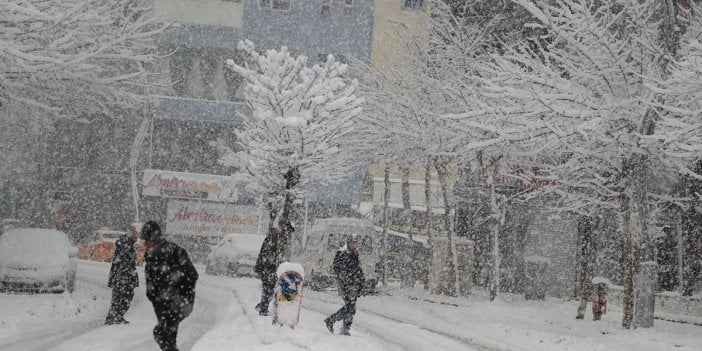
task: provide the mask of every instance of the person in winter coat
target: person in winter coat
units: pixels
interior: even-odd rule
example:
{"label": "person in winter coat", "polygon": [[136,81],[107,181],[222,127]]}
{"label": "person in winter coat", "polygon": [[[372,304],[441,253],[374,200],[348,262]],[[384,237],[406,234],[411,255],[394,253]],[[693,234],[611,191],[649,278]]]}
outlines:
{"label": "person in winter coat", "polygon": [[337,251],[333,263],[333,270],[337,277],[338,290],[344,301],[345,305],[335,313],[324,320],[327,328],[331,333],[335,333],[333,326],[336,321],[343,321],[343,325],[340,334],[343,335],[350,335],[350,330],[356,310],[356,300],[362,294],[365,280],[363,272],[361,268],[358,251],[359,245],[359,240],[357,234],[352,234],[347,240],[346,245]]}
{"label": "person in winter coat", "polygon": [[137,240],[138,224],[132,224],[128,229],[129,233],[122,236],[115,242],[115,251],[110,270],[108,281],[108,287],[112,288],[112,296],[110,309],[105,321],[105,325],[118,324],[124,324],[129,323],[124,317],[125,312],[128,310],[134,295],[134,290],[138,285],[138,275],[136,269],[136,252],[134,246]]}
{"label": "person in winter coat", "polygon": [[[264,240],[261,247],[254,269],[255,272],[261,281],[262,287],[261,300],[254,308],[263,316],[267,316],[270,302],[273,296],[276,279],[276,253],[277,255],[276,247],[277,230],[272,228]],[[285,226],[286,234],[291,236],[295,229],[293,223],[289,222]]]}
{"label": "person in winter coat", "polygon": [[154,329],[153,334],[156,342],[163,351],[178,351],[176,342],[179,323],[192,312],[195,296],[195,290],[198,274],[187,253],[183,248],[164,239],[160,226],[155,221],[149,221],[142,228],[141,235],[146,248],[145,261],[146,294],[154,309],[158,323]]}

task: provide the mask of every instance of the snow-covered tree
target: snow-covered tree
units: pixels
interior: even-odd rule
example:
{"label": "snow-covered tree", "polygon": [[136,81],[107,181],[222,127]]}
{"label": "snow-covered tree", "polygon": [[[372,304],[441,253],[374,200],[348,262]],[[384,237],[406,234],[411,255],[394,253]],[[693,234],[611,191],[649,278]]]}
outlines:
{"label": "snow-covered tree", "polygon": [[[438,171],[445,197],[445,220],[444,230],[448,236],[450,250],[445,272],[441,275],[458,282],[455,266],[455,246],[452,242],[450,191],[448,181],[448,172],[455,159],[456,145],[451,143],[452,139],[444,137],[454,131],[458,132],[443,120],[436,118],[439,113],[448,109],[451,104],[451,97],[442,90],[443,83],[433,74],[427,51],[429,46],[421,44],[429,42],[427,37],[420,37],[418,33],[412,33],[407,37],[399,37],[395,38],[407,53],[387,69],[368,68],[364,83],[364,94],[369,102],[369,111],[360,122],[366,142],[374,152],[375,161],[390,165],[397,164],[406,173],[409,169],[428,163]],[[448,284],[448,293],[457,294],[458,284]],[[438,278],[443,282],[446,278]]]}
{"label": "snow-covered tree", "polygon": [[[697,160],[702,159],[702,135],[700,131],[702,127],[702,103],[702,41],[702,5],[690,3],[691,7],[687,12],[687,21],[683,35],[680,41],[679,55],[666,57],[668,62],[666,75],[657,80],[654,76],[650,86],[660,97],[654,107],[666,116],[656,121],[658,126],[666,131],[672,128],[677,133],[663,140],[665,144],[672,144],[668,149],[684,158]],[[693,179],[702,180],[702,176],[693,170],[693,164],[679,170]],[[702,194],[696,194],[697,200],[702,200]],[[677,167],[675,163],[669,167]],[[695,194],[689,194],[694,198]]]}
{"label": "snow-covered tree", "polygon": [[[633,316],[633,275],[636,262],[631,214],[635,209],[644,222],[648,220],[645,210],[652,195],[640,199],[639,190],[646,188],[654,193],[641,161],[645,159],[652,176],[670,180],[679,172],[689,173],[689,155],[678,151],[697,143],[689,127],[684,127],[676,117],[653,108],[656,99],[648,81],[663,76],[659,62],[662,52],[656,18],[661,5],[659,1],[621,1],[616,5],[586,0],[559,0],[548,3],[526,0],[515,0],[537,19],[531,26],[543,30],[545,34],[496,58],[495,73],[508,104],[530,106],[533,123],[545,124],[557,139],[560,153],[566,156],[549,171],[557,175],[558,182],[567,186],[569,194],[589,195],[589,201],[571,201],[571,205],[600,203],[605,208],[615,206],[619,214],[623,248],[624,290],[624,327],[630,328]],[[655,130],[646,126],[652,113],[655,117]],[[639,207],[632,206],[632,198],[642,202]]]}
{"label": "snow-covered tree", "polygon": [[[541,123],[527,123],[529,107],[519,104],[510,104],[504,100],[500,84],[492,78],[498,75],[491,67],[491,54],[501,52],[505,46],[521,38],[521,28],[514,25],[528,19],[528,13],[515,9],[504,2],[485,13],[486,1],[467,1],[462,8],[448,7],[438,0],[433,2],[430,60],[432,74],[441,84],[432,88],[442,92],[444,100],[452,103],[433,116],[451,132],[443,131],[442,136],[444,145],[453,145],[451,149],[443,151],[443,155],[453,155],[455,162],[465,165],[472,165],[474,184],[479,192],[483,193],[485,202],[480,210],[489,214],[480,225],[486,227],[489,252],[477,259],[487,259],[484,265],[489,268],[489,288],[491,300],[496,297],[500,284],[500,251],[505,248],[499,241],[499,235],[505,222],[507,206],[517,194],[507,196],[495,190],[500,186],[513,185],[520,179],[517,170],[523,168],[524,155],[536,154],[538,148],[531,147],[534,141],[549,133]],[[435,98],[431,101],[443,101]]]}
{"label": "snow-covered tree", "polygon": [[[481,165],[481,184],[492,183],[499,170],[508,169],[512,159],[503,157],[516,138],[527,139],[525,126],[509,120],[519,116],[524,111],[522,107],[513,110],[501,105],[500,99],[491,93],[482,76],[491,73],[479,68],[485,65],[486,54],[501,42],[493,36],[498,31],[501,38],[511,36],[512,30],[504,26],[506,19],[498,15],[488,19],[477,16],[469,17],[467,7],[458,8],[443,0],[430,1],[431,14],[424,25],[425,31],[414,31],[409,38],[399,38],[407,54],[390,68],[372,71],[363,87],[372,110],[364,120],[369,126],[367,134],[371,140],[382,140],[379,148],[387,154],[394,152],[400,159],[387,162],[398,163],[411,159],[415,165],[426,164],[428,177],[432,168],[436,169],[444,203],[444,227],[448,235],[449,247],[448,259],[441,277],[455,277],[455,284],[448,284],[448,294],[459,288],[457,271],[452,268],[457,264],[452,213],[454,204],[450,170],[459,164],[480,159],[496,161]],[[494,198],[490,210],[496,213],[490,217],[493,237],[492,251],[496,253],[499,244],[496,238],[505,203]],[[499,254],[492,254],[491,290],[493,298],[497,291]],[[469,1],[461,3],[468,7],[482,7],[483,1]],[[428,200],[429,186],[428,179],[425,185]],[[430,206],[427,206],[427,218],[431,217]],[[501,159],[508,166],[499,167]]]}
{"label": "snow-covered tree", "polygon": [[[237,148],[224,155],[221,160],[222,164],[235,167],[240,171],[232,176],[249,185],[252,189],[265,196],[264,204],[271,215],[271,227],[278,227],[278,233],[282,233],[294,200],[302,188],[311,183],[328,184],[337,182],[349,174],[354,168],[350,161],[355,157],[348,138],[353,132],[354,119],[362,112],[364,100],[357,96],[357,82],[347,77],[348,65],[337,62],[330,54],[325,62],[308,68],[306,56],[293,57],[285,46],[278,50],[268,50],[262,54],[256,51],[254,44],[249,41],[239,42],[238,48],[247,54],[248,60],[240,65],[231,60],[227,62],[231,69],[240,74],[247,84],[244,93],[246,102],[252,112],[251,119],[245,119],[242,126],[233,131],[237,138]],[[280,235],[277,247],[284,251],[290,238]],[[278,254],[278,260],[284,255],[282,250]]]}
{"label": "snow-covered tree", "polygon": [[50,131],[56,118],[80,118],[95,113],[109,114],[114,109],[130,108],[140,103],[142,88],[149,84],[144,65],[152,59],[153,37],[161,31],[151,10],[150,0],[8,0],[0,3],[0,117],[1,125],[0,132],[0,179],[8,179],[36,172],[37,158],[43,153],[46,141],[45,135]]}

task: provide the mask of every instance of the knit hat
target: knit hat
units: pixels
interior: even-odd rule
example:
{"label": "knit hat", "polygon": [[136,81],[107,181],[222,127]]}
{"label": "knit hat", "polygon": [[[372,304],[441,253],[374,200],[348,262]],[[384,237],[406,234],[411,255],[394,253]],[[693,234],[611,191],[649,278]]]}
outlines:
{"label": "knit hat", "polygon": [[161,238],[162,234],[160,226],[157,222],[153,221],[148,221],[142,226],[141,233],[141,238],[146,241],[156,241]]}

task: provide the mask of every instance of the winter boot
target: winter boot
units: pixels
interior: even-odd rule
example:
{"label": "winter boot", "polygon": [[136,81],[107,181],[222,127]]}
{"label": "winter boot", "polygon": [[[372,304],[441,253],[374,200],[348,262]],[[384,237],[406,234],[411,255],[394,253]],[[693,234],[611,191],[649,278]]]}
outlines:
{"label": "winter boot", "polygon": [[340,335],[350,336],[350,327],[344,325],[341,330],[340,333]]}
{"label": "winter boot", "polygon": [[328,330],[333,334],[334,332],[334,327],[333,329],[334,322],[329,317],[325,319],[324,322]]}

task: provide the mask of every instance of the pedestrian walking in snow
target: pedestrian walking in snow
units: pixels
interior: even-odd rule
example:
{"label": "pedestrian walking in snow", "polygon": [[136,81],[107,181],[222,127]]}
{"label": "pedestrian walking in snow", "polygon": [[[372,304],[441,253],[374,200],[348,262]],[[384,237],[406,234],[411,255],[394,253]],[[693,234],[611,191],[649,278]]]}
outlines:
{"label": "pedestrian walking in snow", "polygon": [[[269,305],[274,293],[276,278],[276,271],[277,267],[276,262],[277,249],[276,242],[278,237],[276,228],[272,227],[262,244],[254,269],[261,281],[262,288],[261,301],[254,307],[259,313],[259,315],[266,316],[269,314]],[[287,222],[285,226],[286,235],[291,235],[296,230],[291,222]]]}
{"label": "pedestrian walking in snow", "polygon": [[141,236],[146,247],[145,262],[146,294],[153,306],[157,319],[157,324],[153,330],[153,334],[156,342],[163,351],[178,351],[176,342],[179,323],[192,312],[195,296],[195,288],[198,274],[187,253],[183,248],[165,239],[158,224],[153,221],[149,221],[142,227]]}
{"label": "pedestrian walking in snow", "polygon": [[335,313],[328,317],[324,321],[328,330],[332,333],[334,332],[333,326],[336,321],[343,321],[343,325],[340,334],[343,335],[350,335],[350,330],[356,310],[356,302],[358,297],[362,294],[365,280],[363,272],[360,264],[358,251],[359,245],[359,240],[356,234],[352,234],[347,240],[346,244],[336,252],[332,268],[337,277],[338,290],[344,301],[344,306]]}
{"label": "pedestrian walking in snow", "polygon": [[136,269],[136,251],[134,246],[137,240],[138,224],[134,223],[128,227],[128,233],[117,239],[115,243],[115,250],[110,270],[108,281],[108,287],[112,288],[112,296],[110,308],[105,321],[105,325],[118,324],[125,324],[130,322],[124,319],[124,315],[129,308],[134,295],[134,290],[138,285],[138,275]]}

